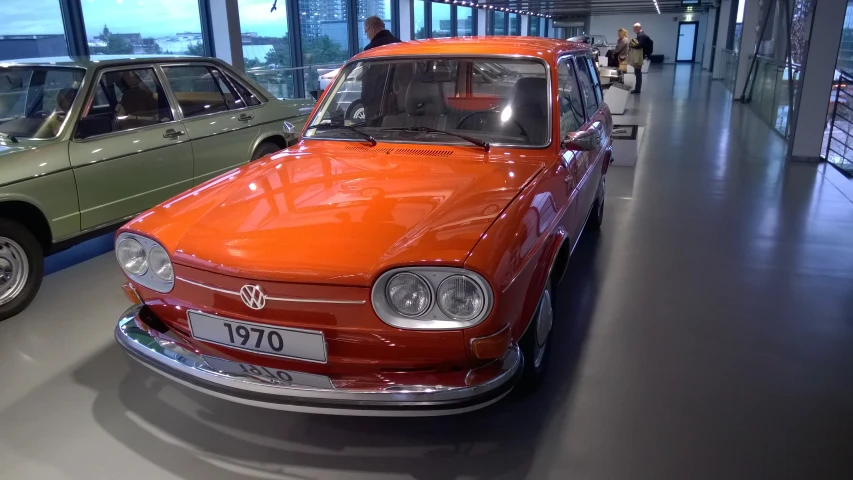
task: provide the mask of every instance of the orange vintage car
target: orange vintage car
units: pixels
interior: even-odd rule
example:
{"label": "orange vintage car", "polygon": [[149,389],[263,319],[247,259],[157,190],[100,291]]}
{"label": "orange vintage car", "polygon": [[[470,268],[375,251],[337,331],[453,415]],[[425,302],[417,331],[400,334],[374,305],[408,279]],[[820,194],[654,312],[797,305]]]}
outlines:
{"label": "orange vintage car", "polygon": [[[235,402],[280,410],[359,415],[441,415],[470,411],[496,402],[517,385],[535,386],[546,372],[555,288],[584,229],[597,229],[602,222],[606,173],[611,160],[611,121],[588,46],[540,38],[489,37],[418,41],[385,46],[354,56],[322,95],[297,145],[226,173],[148,211],[124,226],[116,237],[116,256],[129,281],[124,289],[135,305],[122,315],[114,335],[132,358],[186,386]],[[365,111],[364,119],[347,118],[343,106],[351,104],[354,84]]]}

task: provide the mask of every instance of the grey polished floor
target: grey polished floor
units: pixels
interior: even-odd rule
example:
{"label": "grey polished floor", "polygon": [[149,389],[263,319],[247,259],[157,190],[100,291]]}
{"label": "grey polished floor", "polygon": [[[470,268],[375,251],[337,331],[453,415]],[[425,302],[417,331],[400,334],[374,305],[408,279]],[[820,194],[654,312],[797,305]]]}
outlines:
{"label": "grey polished floor", "polygon": [[126,303],[119,289],[121,276],[110,253],[48,277],[34,305],[22,315],[0,324],[0,477],[19,479],[412,479],[851,479],[853,472],[853,193],[847,180],[818,165],[784,163],[782,141],[743,106],[732,103],[721,85],[688,65],[653,69],[620,124],[634,120],[647,127],[637,168],[611,168],[604,232],[584,238],[561,287],[550,377],[545,387],[532,396],[515,397],[483,411],[452,418],[399,420],[328,417],[281,413],[235,405],[186,390],[130,362],[112,341],[112,327]]}

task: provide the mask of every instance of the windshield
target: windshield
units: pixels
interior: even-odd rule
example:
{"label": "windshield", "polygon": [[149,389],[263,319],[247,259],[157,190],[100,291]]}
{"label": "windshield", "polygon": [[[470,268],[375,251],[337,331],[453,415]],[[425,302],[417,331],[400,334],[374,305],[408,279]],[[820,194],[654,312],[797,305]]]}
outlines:
{"label": "windshield", "polygon": [[467,144],[466,140],[426,130],[439,130],[478,139],[494,145],[540,147],[548,145],[550,141],[549,102],[547,69],[542,61],[527,59],[479,58],[382,59],[353,62],[343,68],[309,124],[305,134],[305,138],[316,138],[359,141],[364,137],[348,128],[326,128],[322,126],[352,126],[381,142],[409,142],[447,144]]}
{"label": "windshield", "polygon": [[55,137],[70,110],[84,76],[83,69],[51,67],[0,67],[0,132],[18,138],[27,138],[42,139]]}

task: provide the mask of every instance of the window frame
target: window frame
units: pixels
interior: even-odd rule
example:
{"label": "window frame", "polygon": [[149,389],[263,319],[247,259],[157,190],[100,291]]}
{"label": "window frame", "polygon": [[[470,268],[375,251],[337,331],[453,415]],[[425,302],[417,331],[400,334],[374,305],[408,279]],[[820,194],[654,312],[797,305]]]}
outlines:
{"label": "window frame", "polygon": [[[70,124],[71,119],[80,116],[82,111],[81,105],[87,105],[83,101],[87,94],[89,79],[89,71],[92,69],[79,66],[57,65],[51,65],[48,63],[28,63],[11,65],[6,68],[13,69],[26,69],[49,68],[79,70],[83,72],[83,77],[80,84],[77,95],[58,130],[55,136],[47,138],[26,138],[28,142],[33,142],[54,141],[60,138],[65,132],[66,127]],[[75,132],[77,120],[73,120],[74,124],[71,128],[72,139]],[[26,93],[28,99],[29,92]]]}
{"label": "window frame", "polygon": [[[559,80],[559,73],[560,65],[563,63],[573,76],[575,84],[579,93],[581,88],[576,69],[573,61],[569,61],[576,56],[573,54],[568,54],[560,57],[557,61],[557,74]],[[586,111],[586,106],[582,95],[579,95],[580,100],[583,111],[582,121],[576,130],[572,131],[579,131],[583,129],[589,121]],[[563,135],[560,123],[562,122],[562,111],[559,111],[559,120],[557,126],[561,143],[566,137]],[[557,85],[557,90],[559,96],[561,85]],[[558,104],[555,108],[560,108]]]}
{"label": "window frame", "polygon": [[600,108],[604,101],[603,87],[602,88],[598,71],[595,66],[595,63],[592,56],[588,54],[584,55],[590,74],[593,83],[593,87],[596,99]]}
{"label": "window frame", "polygon": [[[76,116],[71,134],[70,141],[81,143],[102,139],[112,135],[120,135],[129,132],[137,132],[155,128],[159,128],[181,122],[180,112],[176,110],[174,100],[170,95],[170,90],[164,82],[165,78],[156,63],[130,63],[122,65],[104,67],[94,71],[92,75],[92,86],[86,91],[85,101]],[[158,82],[166,95],[166,99],[172,116],[172,121],[165,122],[95,135],[84,138],[76,138],[80,120],[85,117],[96,97],[102,76],[107,73],[126,70],[143,70],[152,69]]]}
{"label": "window frame", "polygon": [[[588,66],[584,68],[584,69],[590,78],[590,86],[592,98],[596,100],[596,109],[590,113],[590,105],[587,104],[586,95],[582,95],[582,99],[587,121],[588,122],[596,115],[603,102],[598,102],[597,99],[591,73]],[[584,87],[580,79],[580,68],[577,63],[580,59],[586,66],[586,54],[576,54],[571,56],[574,60],[573,62],[575,67],[576,79],[579,86],[579,91],[583,92]]]}
{"label": "window frame", "polygon": [[[226,82],[231,81],[231,76],[228,75],[225,69],[217,65],[213,62],[205,61],[193,61],[189,62],[167,63],[164,62],[156,64],[157,70],[167,82],[164,88],[170,101],[174,106],[172,111],[176,110],[179,115],[180,120],[189,120],[233,112],[237,112],[253,108],[239,92],[239,90],[230,85],[235,91],[242,101],[243,106],[239,108],[220,111],[187,117],[185,115],[170,84],[164,68],[185,67],[198,67],[213,68],[219,70]],[[262,106],[265,102],[261,102],[258,106]],[[260,99],[256,94],[256,98]]]}

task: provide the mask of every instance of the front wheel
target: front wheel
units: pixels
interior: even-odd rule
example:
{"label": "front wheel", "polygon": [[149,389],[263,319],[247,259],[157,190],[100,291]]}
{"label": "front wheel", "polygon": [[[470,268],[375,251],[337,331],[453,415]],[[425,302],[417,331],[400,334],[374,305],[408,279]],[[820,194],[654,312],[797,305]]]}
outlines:
{"label": "front wheel", "polygon": [[266,141],[259,144],[256,148],[252,155],[251,160],[253,161],[261,158],[265,156],[277,152],[283,149],[275,143]]}
{"label": "front wheel", "polygon": [[354,101],[347,111],[346,119],[350,120],[355,121],[359,123],[365,121],[366,117],[366,114],[363,103],[360,101]]}
{"label": "front wheel", "polygon": [[41,245],[27,228],[12,220],[0,219],[0,322],[21,312],[31,303],[38,291],[42,280],[44,263]]}
{"label": "front wheel", "polygon": [[553,297],[552,282],[548,279],[530,324],[519,342],[524,362],[524,372],[521,382],[521,389],[529,391],[535,389],[542,382],[547,369],[549,354],[549,347],[554,314],[553,307],[554,301]]}

